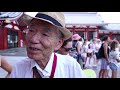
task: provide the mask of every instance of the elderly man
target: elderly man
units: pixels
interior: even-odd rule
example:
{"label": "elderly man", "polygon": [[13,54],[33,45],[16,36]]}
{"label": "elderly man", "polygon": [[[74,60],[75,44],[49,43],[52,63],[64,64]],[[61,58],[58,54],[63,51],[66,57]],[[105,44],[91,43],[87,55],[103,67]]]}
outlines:
{"label": "elderly man", "polygon": [[83,78],[85,77],[83,72],[80,66],[73,58],[64,56],[59,54],[54,53],[54,51],[59,49],[62,45],[64,41],[65,40],[71,37],[71,32],[63,27],[65,27],[65,21],[64,14],[60,12],[38,12],[40,13],[34,12],[28,12],[23,15],[23,18],[25,22],[28,26],[28,30],[26,36],[26,40],[27,44],[26,46],[27,50],[27,54],[29,58],[25,60],[23,60],[15,65],[10,77],[13,78]]}

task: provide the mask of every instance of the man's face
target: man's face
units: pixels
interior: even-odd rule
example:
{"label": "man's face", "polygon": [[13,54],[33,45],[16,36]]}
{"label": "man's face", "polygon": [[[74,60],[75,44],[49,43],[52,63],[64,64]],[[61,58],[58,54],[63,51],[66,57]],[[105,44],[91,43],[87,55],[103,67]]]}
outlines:
{"label": "man's face", "polygon": [[27,53],[29,58],[36,60],[41,60],[46,58],[47,57],[49,58],[52,52],[53,52],[57,45],[59,41],[57,32],[56,31],[54,26],[44,21],[35,19],[33,20],[32,21],[29,26],[29,30],[26,36],[27,46]]}

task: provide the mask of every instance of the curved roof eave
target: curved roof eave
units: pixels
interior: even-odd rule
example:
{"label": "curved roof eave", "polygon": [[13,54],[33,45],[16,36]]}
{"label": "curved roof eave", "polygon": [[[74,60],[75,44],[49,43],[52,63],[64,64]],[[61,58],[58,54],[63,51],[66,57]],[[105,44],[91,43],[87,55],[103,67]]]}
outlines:
{"label": "curved roof eave", "polygon": [[81,24],[72,24],[68,23],[65,25],[73,25],[71,26],[79,25],[92,26],[100,26],[109,25],[107,23],[97,24],[86,24],[88,23],[84,24],[79,23]]}

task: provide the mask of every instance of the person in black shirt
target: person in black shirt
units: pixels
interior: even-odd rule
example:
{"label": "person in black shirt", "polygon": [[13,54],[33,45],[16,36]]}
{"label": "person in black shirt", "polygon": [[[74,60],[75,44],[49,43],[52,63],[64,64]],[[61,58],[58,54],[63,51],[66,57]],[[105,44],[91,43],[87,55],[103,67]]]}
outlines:
{"label": "person in black shirt", "polygon": [[108,74],[109,62],[110,64],[109,55],[109,44],[111,41],[110,37],[105,35],[102,39],[103,42],[101,46],[101,49],[103,53],[101,53],[101,59],[100,57],[101,63],[101,68],[99,74],[99,78],[102,77],[103,78],[107,78]]}

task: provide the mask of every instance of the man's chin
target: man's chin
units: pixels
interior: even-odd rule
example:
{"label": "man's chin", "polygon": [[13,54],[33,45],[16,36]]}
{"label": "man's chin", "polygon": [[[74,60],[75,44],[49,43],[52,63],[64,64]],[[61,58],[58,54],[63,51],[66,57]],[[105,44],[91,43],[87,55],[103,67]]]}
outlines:
{"label": "man's chin", "polygon": [[28,56],[30,59],[39,60],[40,60],[41,56],[40,58],[40,55],[34,55],[28,54]]}
{"label": "man's chin", "polygon": [[27,55],[30,59],[34,59],[33,56],[29,55]]}

